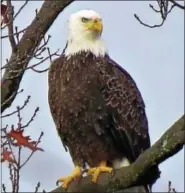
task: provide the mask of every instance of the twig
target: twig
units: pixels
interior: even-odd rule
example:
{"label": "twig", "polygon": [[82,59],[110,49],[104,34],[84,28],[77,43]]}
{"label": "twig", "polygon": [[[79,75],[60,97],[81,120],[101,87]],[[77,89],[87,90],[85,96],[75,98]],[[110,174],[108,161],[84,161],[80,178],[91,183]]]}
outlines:
{"label": "twig", "polygon": [[8,145],[8,141],[6,139],[3,143],[2,139],[7,137],[2,137],[1,135],[1,147],[5,147],[3,146]]}
{"label": "twig", "polygon": [[17,91],[13,92],[11,96],[1,105],[1,110],[8,102],[9,104],[9,100],[10,102],[12,98],[18,94],[24,91],[23,90],[22,88],[20,91]]}
{"label": "twig", "polygon": [[47,47],[48,54],[50,59],[50,64],[52,61],[52,55],[50,51],[49,47]]}
{"label": "twig", "polygon": [[[12,186],[12,193],[15,193],[16,192],[15,181],[16,176],[15,175],[15,169],[14,168],[16,167],[11,167],[14,165],[10,163],[9,164],[8,168],[9,166],[9,173],[10,179]],[[14,174],[13,172],[14,170]]]}
{"label": "twig", "polygon": [[168,192],[171,192],[171,181],[169,181],[168,184]]}
{"label": "twig", "polygon": [[19,31],[17,31],[17,25],[15,28],[16,32],[12,34],[4,35],[6,36],[1,36],[1,39],[7,38],[11,36],[17,36],[21,33],[25,32],[26,28]]}
{"label": "twig", "polygon": [[32,96],[28,96],[26,100],[25,100],[23,105],[20,107],[18,107],[20,108],[12,112],[5,115],[2,115],[1,118],[7,117],[12,115],[18,112],[18,111],[23,109],[28,103],[31,97]]}
{"label": "twig", "polygon": [[17,106],[17,113],[18,121],[17,126],[18,124],[18,129],[21,130],[21,126],[22,126],[21,122],[22,120],[20,112],[20,108],[21,107]]}
{"label": "twig", "polygon": [[22,147],[19,147],[18,150],[18,161],[16,173],[17,178],[16,183],[16,188],[17,188],[16,192],[18,193],[19,191],[20,177],[20,171],[21,157],[21,153]]}
{"label": "twig", "polygon": [[[25,161],[26,162],[24,162],[20,165],[20,169],[28,162],[34,153],[36,151],[32,151],[31,153]],[[35,147],[39,144],[42,137],[44,133],[42,131],[38,139],[36,145],[35,143]]]}
{"label": "twig", "polygon": [[31,69],[41,64],[53,56],[59,56],[58,51],[59,53],[59,48],[58,50],[49,56],[46,57],[37,63],[27,67],[26,70]]}
{"label": "twig", "polygon": [[179,8],[183,9],[184,10],[185,10],[185,6],[182,5],[178,3],[174,0],[169,0],[169,1]]}
{"label": "twig", "polygon": [[164,20],[161,20],[163,21],[159,24],[151,25],[147,24],[142,21],[141,20],[138,15],[134,14],[134,17],[138,20],[141,25],[151,28],[161,27],[164,23]]}
{"label": "twig", "polygon": [[30,119],[27,123],[28,124],[26,124],[23,126],[21,126],[21,129],[29,126],[29,125],[34,119],[36,115],[39,110],[39,107],[37,107],[34,112],[34,113]]}
{"label": "twig", "polygon": [[168,193],[172,193],[171,192],[175,193],[176,192],[175,188],[172,188],[172,182],[170,180],[168,183]]}
{"label": "twig", "polygon": [[[52,62],[52,58],[51,53],[49,47],[47,47],[48,54],[50,59],[50,62]],[[44,43],[48,42],[47,41],[47,39],[46,41],[44,36]],[[49,40],[49,37],[48,38]]]}
{"label": "twig", "polygon": [[43,70],[36,70],[35,68],[31,68],[31,70],[33,70],[34,72],[41,73],[46,72],[50,69],[48,68],[47,68]]}
{"label": "twig", "polygon": [[152,4],[149,4],[149,7],[154,11],[157,13],[160,13],[160,10],[158,10],[155,8],[154,7]]}
{"label": "twig", "polygon": [[[36,54],[33,54],[33,57],[36,59],[42,60],[43,58],[44,57],[40,55],[46,50],[46,47],[44,47],[40,50],[36,50],[38,51],[34,53]],[[40,57],[39,58],[39,56],[40,56]]]}
{"label": "twig", "polygon": [[13,181],[15,188],[15,193],[17,193],[17,170],[14,166],[13,171],[13,175],[14,179],[13,177]]}
{"label": "twig", "polygon": [[39,46],[36,48],[34,53],[36,53],[32,56],[35,57],[36,57],[36,58],[43,53],[43,51],[47,50],[46,49],[46,46],[48,43],[51,37],[49,34],[48,37],[45,41],[45,37],[43,35],[42,39],[43,37],[43,45]]}
{"label": "twig", "polygon": [[40,182],[38,182],[36,188],[35,189],[35,193],[38,193],[38,191],[40,187]]}
{"label": "twig", "polygon": [[165,0],[157,0],[158,6],[159,6],[159,10],[155,8],[154,7],[153,5],[149,4],[149,7],[155,12],[160,14],[162,19],[161,23],[160,24],[150,25],[145,23],[141,20],[137,14],[134,14],[134,16],[138,22],[142,25],[146,27],[151,28],[161,27],[164,23],[166,20],[168,15],[172,10],[175,6],[175,4],[171,5],[170,9],[169,6],[169,1],[167,0],[163,1]]}
{"label": "twig", "polygon": [[3,182],[2,185],[2,189],[4,193],[7,193],[6,190],[5,184]]}
{"label": "twig", "polygon": [[23,9],[27,4],[29,1],[30,0],[25,0],[24,4],[22,5],[15,15],[14,18],[14,20]]}

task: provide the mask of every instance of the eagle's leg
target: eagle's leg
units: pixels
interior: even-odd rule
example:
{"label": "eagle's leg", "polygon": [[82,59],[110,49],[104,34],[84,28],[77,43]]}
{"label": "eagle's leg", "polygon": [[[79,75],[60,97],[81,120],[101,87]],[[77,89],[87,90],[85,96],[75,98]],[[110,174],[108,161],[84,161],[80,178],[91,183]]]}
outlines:
{"label": "eagle's leg", "polygon": [[87,175],[91,175],[93,176],[92,178],[92,182],[95,183],[97,182],[98,177],[102,172],[106,172],[111,173],[113,169],[114,168],[108,167],[107,168],[107,164],[106,161],[101,161],[99,166],[98,167],[90,168],[88,170]]}
{"label": "eagle's leg", "polygon": [[81,177],[82,176],[82,172],[81,167],[77,166],[75,166],[75,168],[72,173],[72,174],[66,177],[62,177],[57,180],[57,185],[61,182],[62,183],[62,187],[65,189],[67,189],[70,182],[71,182],[76,179]]}

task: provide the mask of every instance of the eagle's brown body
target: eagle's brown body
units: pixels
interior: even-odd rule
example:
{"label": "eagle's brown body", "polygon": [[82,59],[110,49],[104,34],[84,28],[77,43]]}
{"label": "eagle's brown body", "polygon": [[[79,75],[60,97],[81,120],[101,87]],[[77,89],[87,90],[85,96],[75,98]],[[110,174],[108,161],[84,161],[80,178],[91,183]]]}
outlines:
{"label": "eagle's brown body", "polygon": [[150,147],[150,139],[148,133],[148,124],[145,112],[145,106],[140,93],[135,83],[131,77],[126,71],[122,69],[106,55],[105,57],[96,57],[89,52],[84,52],[75,55],[68,59],[63,55],[54,61],[50,68],[49,75],[49,103],[51,111],[55,124],[64,146],[68,148],[75,164],[82,166],[86,163],[92,167],[97,166],[102,160],[106,160],[110,166],[113,160],[126,157],[130,163],[134,162],[141,152]]}

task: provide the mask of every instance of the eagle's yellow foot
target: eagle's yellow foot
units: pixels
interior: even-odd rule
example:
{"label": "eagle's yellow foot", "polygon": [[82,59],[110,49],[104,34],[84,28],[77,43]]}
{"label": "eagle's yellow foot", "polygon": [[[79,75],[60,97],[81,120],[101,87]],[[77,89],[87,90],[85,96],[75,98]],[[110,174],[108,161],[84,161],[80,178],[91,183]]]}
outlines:
{"label": "eagle's yellow foot", "polygon": [[114,168],[108,167],[106,165],[106,161],[102,161],[98,167],[93,168],[89,168],[87,174],[87,175],[91,175],[93,176],[92,178],[92,182],[95,183],[97,182],[98,177],[102,172],[106,172],[111,173],[113,169]]}
{"label": "eagle's yellow foot", "polygon": [[69,183],[78,178],[82,176],[82,172],[80,167],[78,166],[76,166],[71,175],[70,175],[66,177],[59,178],[56,183],[57,183],[57,185],[61,182],[62,183],[62,187],[65,189],[67,189],[69,184]]}

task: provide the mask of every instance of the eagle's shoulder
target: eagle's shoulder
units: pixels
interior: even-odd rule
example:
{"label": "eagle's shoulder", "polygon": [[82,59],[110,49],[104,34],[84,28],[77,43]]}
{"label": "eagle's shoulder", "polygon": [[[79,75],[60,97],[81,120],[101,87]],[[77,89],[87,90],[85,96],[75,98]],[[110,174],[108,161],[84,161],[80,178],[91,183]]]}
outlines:
{"label": "eagle's shoulder", "polygon": [[[104,65],[100,65],[101,67],[100,74],[101,72],[101,82],[103,82],[104,92],[108,91],[109,95],[113,94],[117,99],[119,102],[124,101],[125,103],[128,102],[128,103],[132,101],[137,100],[137,106],[138,104],[141,108],[145,108],[144,100],[143,99],[140,91],[136,83],[130,74],[122,67],[108,56],[107,55],[104,59]],[[104,98],[107,100],[110,100],[108,99]]]}
{"label": "eagle's shoulder", "polygon": [[61,55],[53,60],[50,65],[49,69],[49,73],[52,72],[58,68],[60,68],[63,64],[65,62],[65,58],[64,54],[61,54]]}

